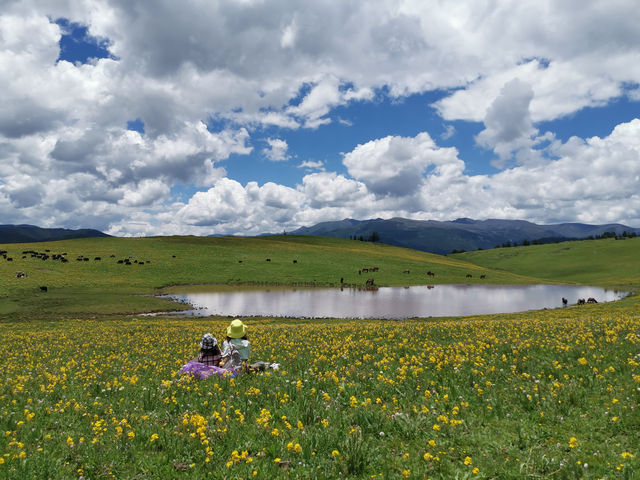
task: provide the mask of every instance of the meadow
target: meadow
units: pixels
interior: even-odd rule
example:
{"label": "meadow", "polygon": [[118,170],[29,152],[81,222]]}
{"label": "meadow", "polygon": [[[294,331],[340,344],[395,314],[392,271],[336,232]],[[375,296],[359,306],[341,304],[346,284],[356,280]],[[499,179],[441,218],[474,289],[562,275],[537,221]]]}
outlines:
{"label": "meadow", "polygon": [[[481,274],[487,274],[486,283],[535,283],[535,279],[509,272],[493,271],[462,260],[369,242],[287,235],[251,238],[225,238],[181,237],[80,239],[67,241],[0,245],[12,262],[0,257],[0,318],[74,318],[79,315],[88,316],[164,311],[180,307],[152,296],[169,290],[176,285],[196,288],[202,284],[223,286],[268,285],[339,286],[341,278],[346,286],[361,287],[372,277],[377,285],[398,286],[431,283],[459,283],[467,281],[466,274],[472,273],[476,282]],[[52,255],[66,253],[67,263],[52,259]],[[30,251],[50,255],[46,260],[31,255]],[[378,267],[378,272],[362,272],[363,268]],[[26,278],[15,278],[18,271],[28,274]],[[427,271],[435,272],[435,277],[428,277]],[[41,286],[47,286],[47,292],[39,291]]]}
{"label": "meadow", "polygon": [[[487,281],[518,283],[534,275],[564,282],[581,257],[566,249],[545,266],[548,253],[523,261],[530,269],[495,263],[494,259],[472,265],[460,259],[356,242],[278,238],[284,248],[262,249],[258,239],[234,246],[227,267],[214,257],[205,265],[201,253],[189,257],[201,240],[157,239],[157,251],[143,245],[137,253],[151,259],[151,264],[126,266],[104,262],[113,247],[102,243],[80,245],[86,255],[102,255],[102,261],[46,265],[50,290],[25,301],[19,297],[37,289],[40,278],[32,285],[14,281],[2,284],[2,295],[14,305],[0,314],[0,365],[0,479],[31,478],[68,479],[145,478],[486,478],[631,479],[640,477],[640,303],[635,295],[618,302],[516,314],[395,321],[361,320],[246,318],[255,359],[280,363],[280,369],[201,381],[177,374],[182,364],[196,356],[201,335],[208,331],[221,338],[230,319],[123,316],[101,310],[98,296],[77,300],[67,295],[69,305],[46,305],[46,293],[116,291],[114,298],[146,293],[167,285],[183,283],[333,283],[338,272],[348,281],[361,279],[354,267],[379,265],[378,283],[422,282],[427,269],[436,272],[436,281],[449,282],[470,271],[487,273]],[[613,249],[638,249],[640,242],[594,243],[609,259],[610,279],[623,278],[637,257],[617,262]],[[608,287],[614,283],[598,282],[596,266],[575,278]],[[73,265],[75,278],[55,273]],[[145,268],[160,264],[161,279]],[[524,258],[533,254],[512,249],[508,253]],[[126,309],[149,307],[124,300]],[[637,274],[626,287],[638,288]],[[209,247],[222,239],[201,242]]]}

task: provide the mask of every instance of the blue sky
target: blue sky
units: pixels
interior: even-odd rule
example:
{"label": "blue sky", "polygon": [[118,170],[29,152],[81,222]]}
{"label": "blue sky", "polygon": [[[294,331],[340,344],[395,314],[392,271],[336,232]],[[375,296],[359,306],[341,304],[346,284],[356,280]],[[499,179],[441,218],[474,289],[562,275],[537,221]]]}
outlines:
{"label": "blue sky", "polygon": [[168,1],[134,5],[105,0],[98,9],[90,2],[56,2],[53,6],[27,0],[9,3],[0,16],[0,81],[4,93],[0,110],[0,223],[21,223],[70,228],[95,228],[117,235],[198,234],[255,234],[294,228],[328,220],[402,217],[448,221],[459,217],[523,219],[539,223],[575,222],[640,224],[640,53],[639,12],[631,5],[586,1],[577,10],[566,4],[544,8],[536,2],[467,3],[463,9],[437,2],[383,1],[306,5],[284,0],[269,3],[220,1],[205,5],[183,5]]}

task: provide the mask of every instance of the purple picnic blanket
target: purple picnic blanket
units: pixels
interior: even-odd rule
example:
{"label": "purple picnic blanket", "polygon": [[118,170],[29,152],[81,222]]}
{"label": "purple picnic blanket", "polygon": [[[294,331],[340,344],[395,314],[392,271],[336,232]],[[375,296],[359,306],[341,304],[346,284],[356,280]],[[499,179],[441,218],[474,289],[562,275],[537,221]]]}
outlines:
{"label": "purple picnic blanket", "polygon": [[214,366],[209,366],[199,362],[196,360],[191,360],[180,368],[180,373],[190,374],[200,379],[206,379],[213,375],[220,377],[229,377],[234,378],[238,376],[238,372],[233,369],[227,369]]}

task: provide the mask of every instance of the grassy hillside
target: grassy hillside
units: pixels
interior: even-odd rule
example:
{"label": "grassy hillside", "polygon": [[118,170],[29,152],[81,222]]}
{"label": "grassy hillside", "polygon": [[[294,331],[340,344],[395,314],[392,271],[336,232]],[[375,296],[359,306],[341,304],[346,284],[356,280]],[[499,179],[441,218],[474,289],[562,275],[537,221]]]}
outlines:
{"label": "grassy hillside", "polygon": [[[328,238],[286,235],[282,236],[247,238],[166,237],[146,238],[96,238],[32,244],[16,244],[0,245],[0,250],[6,250],[9,261],[0,257],[0,315],[21,313],[26,316],[39,314],[62,315],[127,313],[168,309],[167,302],[146,295],[157,293],[159,289],[174,285],[204,284],[339,285],[342,278],[346,285],[363,285],[368,278],[374,278],[375,285],[411,285],[431,283],[456,283],[469,282],[465,275],[473,274],[473,281],[479,281],[480,274],[486,274],[486,283],[530,283],[536,280],[507,272],[494,272],[458,259],[384,245]],[[69,261],[65,263],[53,259],[53,254],[63,254]],[[44,260],[26,251],[34,251],[51,256]],[[376,273],[358,271],[369,267],[379,267]],[[27,278],[15,278],[18,271],[26,272]],[[435,272],[435,277],[427,277],[427,271]],[[41,286],[47,286],[47,292],[40,291]]]}
{"label": "grassy hillside", "polygon": [[452,258],[470,262],[488,269],[495,269],[505,272],[516,272],[523,275],[532,276],[548,281],[581,283],[602,286],[638,289],[640,285],[640,238],[622,240],[607,239],[605,240],[564,242],[559,244],[538,245],[510,248],[503,248],[452,255]]}

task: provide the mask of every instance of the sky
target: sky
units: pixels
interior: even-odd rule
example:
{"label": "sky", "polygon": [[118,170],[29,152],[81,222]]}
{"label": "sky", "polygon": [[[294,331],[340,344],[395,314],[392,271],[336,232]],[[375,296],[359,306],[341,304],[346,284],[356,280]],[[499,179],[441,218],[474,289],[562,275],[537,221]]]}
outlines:
{"label": "sky", "polygon": [[201,0],[132,2],[128,0],[0,0],[0,224],[30,224],[43,227],[94,228],[116,236],[186,235],[250,235],[288,231],[326,221],[401,217],[421,220],[488,219],[519,219],[545,224],[566,222],[619,223],[640,228],[640,8],[631,0],[495,1],[378,0]]}

